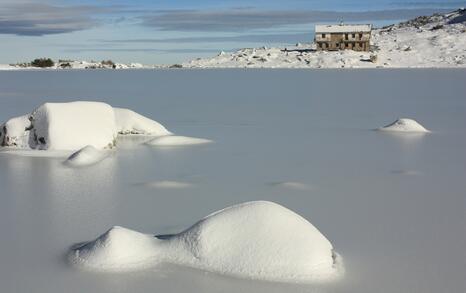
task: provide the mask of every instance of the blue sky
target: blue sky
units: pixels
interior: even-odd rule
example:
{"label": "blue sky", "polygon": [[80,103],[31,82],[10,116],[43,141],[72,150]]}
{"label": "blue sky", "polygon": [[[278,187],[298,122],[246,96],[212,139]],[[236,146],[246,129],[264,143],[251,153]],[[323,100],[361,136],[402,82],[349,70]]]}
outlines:
{"label": "blue sky", "polygon": [[201,0],[195,1],[99,0],[0,0],[0,63],[12,63],[30,60],[37,57],[50,57],[54,59],[95,60],[111,59],[120,62],[163,63],[180,62],[194,58],[212,55],[222,50],[228,51],[248,47],[283,45],[312,41],[314,23],[337,22],[337,21],[371,23],[379,26],[438,11],[444,11],[466,6],[466,1],[448,0],[307,0],[249,0]]}

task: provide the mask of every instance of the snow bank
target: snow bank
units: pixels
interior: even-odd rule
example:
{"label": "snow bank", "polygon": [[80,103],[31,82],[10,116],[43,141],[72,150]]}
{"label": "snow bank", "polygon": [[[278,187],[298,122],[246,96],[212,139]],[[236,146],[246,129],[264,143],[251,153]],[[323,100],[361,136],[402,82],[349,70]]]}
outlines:
{"label": "snow bank", "polygon": [[118,132],[121,134],[134,134],[155,135],[159,136],[172,134],[164,126],[157,122],[139,114],[131,110],[122,108],[114,108]]}
{"label": "snow bank", "polygon": [[68,158],[65,162],[65,164],[74,167],[88,166],[96,163],[101,161],[107,157],[108,153],[103,150],[99,150],[94,147],[90,145],[88,145],[74,153],[70,156]]}
{"label": "snow bank", "polygon": [[212,142],[211,140],[199,138],[190,137],[182,136],[168,135],[166,136],[161,136],[147,142],[148,145],[155,146],[179,146],[194,145],[210,143]]}
{"label": "snow bank", "polygon": [[275,203],[264,201],[255,201],[232,206],[211,214],[179,234],[169,235],[153,236],[118,227],[114,227],[95,240],[73,247],[69,255],[71,263],[84,268],[101,271],[125,271],[150,267],[167,262],[240,277],[275,281],[298,282],[311,282],[332,280],[340,276],[343,272],[340,256],[334,253],[332,245],[311,223],[295,213]]}
{"label": "snow bank", "polygon": [[401,118],[390,124],[380,128],[377,129],[380,131],[385,131],[402,132],[406,132],[425,133],[429,133],[430,131],[425,128],[415,120],[407,118]]}

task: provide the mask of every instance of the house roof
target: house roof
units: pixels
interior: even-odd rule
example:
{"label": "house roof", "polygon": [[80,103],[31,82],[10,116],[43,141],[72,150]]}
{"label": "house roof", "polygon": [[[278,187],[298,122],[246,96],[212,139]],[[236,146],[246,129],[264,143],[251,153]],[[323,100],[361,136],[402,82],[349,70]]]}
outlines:
{"label": "house roof", "polygon": [[357,32],[355,33],[362,32],[371,32],[372,26],[371,24],[337,24],[333,25],[316,25],[315,28],[315,32],[318,33],[350,33]]}

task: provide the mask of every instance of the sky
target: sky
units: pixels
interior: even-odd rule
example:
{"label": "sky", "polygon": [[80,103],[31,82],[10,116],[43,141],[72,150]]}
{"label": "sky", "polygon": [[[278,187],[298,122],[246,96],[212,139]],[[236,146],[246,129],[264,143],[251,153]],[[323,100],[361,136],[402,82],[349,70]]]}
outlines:
{"label": "sky", "polygon": [[343,21],[349,23],[371,23],[378,26],[394,23],[421,15],[427,15],[437,12],[444,12],[466,6],[466,1],[450,0],[255,0],[200,0],[196,1],[178,0],[167,1],[127,0],[0,0],[0,63],[10,63],[25,62],[40,57],[48,57],[53,59],[82,60],[112,60],[116,62],[138,62],[146,64],[167,64],[181,62],[196,58],[214,55],[221,51],[232,51],[243,47],[281,46],[312,41],[314,25],[318,23],[329,23]]}

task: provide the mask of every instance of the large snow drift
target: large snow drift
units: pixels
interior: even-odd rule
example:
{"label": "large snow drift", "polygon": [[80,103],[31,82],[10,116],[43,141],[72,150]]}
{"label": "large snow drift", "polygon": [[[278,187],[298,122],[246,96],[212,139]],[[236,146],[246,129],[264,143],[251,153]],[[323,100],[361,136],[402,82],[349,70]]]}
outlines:
{"label": "large snow drift", "polygon": [[392,123],[383,127],[379,128],[378,129],[378,130],[383,131],[404,132],[425,133],[431,132],[425,128],[415,120],[407,118],[400,118]]}
{"label": "large snow drift", "polygon": [[78,150],[86,146],[91,146],[97,149],[111,148],[116,145],[118,135],[135,134],[149,136],[148,140],[159,137],[158,141],[154,141],[154,145],[183,145],[211,142],[207,140],[180,136],[175,136],[162,125],[157,122],[128,109],[120,108],[113,108],[106,103],[98,102],[77,101],[66,103],[46,103],[40,106],[30,114],[28,114],[10,119],[0,126],[0,145],[27,149],[50,150]]}
{"label": "large snow drift", "polygon": [[120,227],[113,227],[95,240],[73,247],[69,255],[70,262],[80,267],[101,271],[125,271],[146,268],[162,263],[170,263],[198,268],[208,271],[247,278],[278,281],[297,282],[306,282],[325,281],[337,278],[343,271],[340,258],[336,255],[330,242],[309,222],[290,210],[275,203],[264,201],[254,201],[229,207],[211,214],[179,234],[155,236],[144,234]]}

